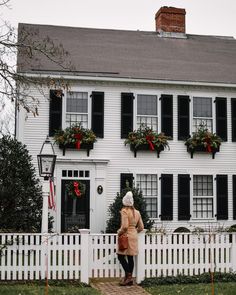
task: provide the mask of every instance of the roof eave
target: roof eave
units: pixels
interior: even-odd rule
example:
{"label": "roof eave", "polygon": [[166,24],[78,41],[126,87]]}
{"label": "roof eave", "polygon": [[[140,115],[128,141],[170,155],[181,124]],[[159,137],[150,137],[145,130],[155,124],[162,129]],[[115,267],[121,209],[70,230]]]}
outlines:
{"label": "roof eave", "polygon": [[148,79],[144,78],[122,77],[113,77],[97,76],[81,75],[61,74],[51,73],[53,74],[45,73],[39,73],[23,72],[19,72],[17,73],[27,77],[36,78],[40,78],[44,79],[49,78],[56,79],[73,80],[90,81],[113,82],[132,83],[155,84],[175,85],[192,86],[214,87],[235,88],[236,88],[236,83],[230,83],[232,82],[227,83],[223,82],[215,82],[193,81],[172,80],[162,79]]}

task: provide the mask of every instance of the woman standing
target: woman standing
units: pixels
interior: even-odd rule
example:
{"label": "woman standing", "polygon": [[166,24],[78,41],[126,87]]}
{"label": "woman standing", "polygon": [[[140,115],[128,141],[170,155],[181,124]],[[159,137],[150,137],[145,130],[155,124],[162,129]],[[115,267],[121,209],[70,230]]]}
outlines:
{"label": "woman standing", "polygon": [[143,222],[139,211],[134,208],[133,203],[134,205],[133,195],[131,191],[128,191],[122,200],[123,206],[122,210],[120,211],[121,215],[121,226],[117,232],[119,236],[123,234],[127,234],[128,238],[128,248],[122,251],[120,250],[117,251],[118,259],[122,266],[125,272],[125,276],[123,280],[119,285],[125,286],[133,284],[132,274],[134,266],[134,261],[133,256],[136,256],[138,253],[138,237],[137,233],[142,231],[144,228]]}

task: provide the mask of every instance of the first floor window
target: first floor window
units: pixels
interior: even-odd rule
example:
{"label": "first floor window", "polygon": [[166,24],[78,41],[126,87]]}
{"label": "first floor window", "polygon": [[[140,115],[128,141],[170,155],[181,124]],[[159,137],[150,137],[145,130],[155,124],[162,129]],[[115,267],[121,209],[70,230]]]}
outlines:
{"label": "first floor window", "polygon": [[212,110],[212,98],[208,97],[193,97],[193,132],[196,132],[200,126],[203,126],[212,132],[213,131],[213,127]]}
{"label": "first floor window", "polygon": [[81,123],[84,128],[88,128],[88,93],[86,92],[68,92],[67,94],[66,107],[66,127],[70,127],[72,125],[76,124]]}
{"label": "first floor window", "polygon": [[138,128],[143,124],[151,128],[155,131],[158,131],[158,111],[157,96],[155,95],[144,95],[139,94],[138,96],[137,94],[137,128]]}
{"label": "first floor window", "polygon": [[214,208],[213,183],[213,176],[211,175],[194,175],[193,178],[193,218],[202,219],[213,218],[214,214]]}
{"label": "first floor window", "polygon": [[157,175],[153,174],[138,174],[137,173],[136,178],[137,187],[141,190],[146,202],[146,209],[147,213],[150,218],[157,218],[158,216],[158,192],[157,179]]}

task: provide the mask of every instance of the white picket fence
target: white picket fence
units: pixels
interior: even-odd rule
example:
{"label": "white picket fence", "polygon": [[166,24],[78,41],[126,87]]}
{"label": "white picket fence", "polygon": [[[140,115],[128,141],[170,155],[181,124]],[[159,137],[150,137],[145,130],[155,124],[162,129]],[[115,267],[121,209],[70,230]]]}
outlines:
{"label": "white picket fence", "polygon": [[[119,264],[116,253],[116,235],[112,234],[90,234],[88,230],[81,230],[80,234],[50,234],[46,235],[36,234],[0,234],[0,280],[37,280],[46,278],[56,280],[78,279],[82,282],[88,283],[90,278],[96,278],[119,277],[124,274]],[[225,272],[236,271],[236,233],[231,234],[227,233],[207,234],[194,235],[186,233],[180,234],[149,234],[141,233],[139,236],[139,254],[136,258],[134,274],[138,283],[146,277],[169,276],[180,274],[189,275],[201,274],[210,270],[214,271]]]}

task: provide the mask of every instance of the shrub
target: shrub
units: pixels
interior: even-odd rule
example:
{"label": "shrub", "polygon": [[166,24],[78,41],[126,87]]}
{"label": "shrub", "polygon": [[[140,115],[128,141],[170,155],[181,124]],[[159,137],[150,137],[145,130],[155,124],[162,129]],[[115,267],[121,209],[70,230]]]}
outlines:
{"label": "shrub", "polygon": [[147,214],[146,209],[146,204],[145,200],[142,195],[142,192],[137,188],[130,188],[128,187],[121,192],[122,193],[117,193],[114,203],[112,203],[109,207],[110,218],[107,222],[107,226],[106,231],[108,233],[116,233],[120,226],[121,221],[120,210],[123,208],[122,199],[127,192],[128,191],[132,191],[134,200],[134,207],[138,210],[139,210],[144,224],[144,228],[148,230],[150,230],[154,222],[154,221],[150,220]]}
{"label": "shrub", "polygon": [[[35,168],[33,166],[31,157],[28,152],[25,145],[23,145],[15,139],[14,139],[9,136],[3,136],[0,140],[0,153],[2,157],[0,160],[0,210],[1,214],[0,223],[1,232],[41,232],[42,205],[42,192],[40,183],[36,176]],[[49,217],[49,229],[52,229],[52,219]]]}
{"label": "shrub", "polygon": [[[202,273],[204,274],[191,276],[181,275],[173,276],[161,277],[145,278],[141,283],[142,286],[149,287],[157,285],[178,284],[188,284],[193,283],[191,284],[206,283],[210,283],[211,281],[211,274],[209,273]],[[236,282],[236,273],[225,273],[215,272],[214,275],[214,281],[217,282]]]}

